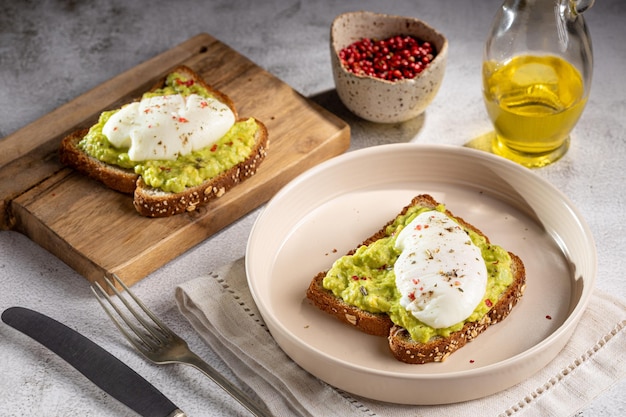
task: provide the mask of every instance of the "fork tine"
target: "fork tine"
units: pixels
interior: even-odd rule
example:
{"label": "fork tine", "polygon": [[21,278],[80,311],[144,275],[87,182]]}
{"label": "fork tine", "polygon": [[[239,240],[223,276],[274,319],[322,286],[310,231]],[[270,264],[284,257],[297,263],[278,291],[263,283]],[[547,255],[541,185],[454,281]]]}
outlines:
{"label": "fork tine", "polygon": [[[154,332],[152,324],[147,322],[144,317],[139,314],[130,304],[127,300],[116,287],[113,283],[105,279],[105,281],[109,287],[114,291],[118,298],[126,307],[132,314],[154,338],[159,339],[159,335]],[[146,312],[147,308],[129,289],[119,278],[116,274],[111,274],[111,276],[124,290],[135,302],[140,308]],[[151,312],[145,313],[151,318]]]}
{"label": "fork tine", "polygon": [[[118,329],[136,349],[142,352],[145,348],[152,350],[156,348],[154,336],[150,338],[146,333],[141,331],[120,309],[113,301],[109,295],[104,290],[97,281],[91,288],[97,299],[107,314],[112,320]],[[131,335],[115,316],[110,309],[112,308],[122,320],[132,331],[135,335],[135,338]],[[107,301],[110,307],[106,305],[103,299]]]}
{"label": "fork tine", "polygon": [[[111,276],[124,290],[143,311],[159,328],[165,336],[172,337],[176,336],[174,332],[157,317],[152,312],[126,285],[116,274],[111,274]],[[135,317],[149,330],[153,328],[150,324],[146,322],[144,318],[139,315],[134,309],[132,309],[127,301],[113,285],[107,281],[107,283],[116,293]]]}

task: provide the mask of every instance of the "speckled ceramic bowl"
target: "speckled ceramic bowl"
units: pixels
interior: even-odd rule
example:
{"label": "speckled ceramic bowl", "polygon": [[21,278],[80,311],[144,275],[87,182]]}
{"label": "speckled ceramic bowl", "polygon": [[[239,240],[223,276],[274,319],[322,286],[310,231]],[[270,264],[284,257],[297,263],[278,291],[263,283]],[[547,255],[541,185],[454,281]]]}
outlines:
{"label": "speckled ceramic bowl", "polygon": [[[336,17],[331,26],[330,38],[332,67],[337,93],[346,107],[361,118],[374,122],[385,123],[403,122],[421,114],[432,101],[439,89],[444,75],[448,50],[448,43],[446,37],[417,18],[388,15],[364,11],[344,13]],[[339,53],[343,48],[364,38],[383,39],[399,34],[411,35],[421,40],[428,41],[434,46],[437,53],[435,57],[425,70],[413,79],[404,79],[396,81],[389,81],[367,76],[357,75],[345,69],[340,62]]]}

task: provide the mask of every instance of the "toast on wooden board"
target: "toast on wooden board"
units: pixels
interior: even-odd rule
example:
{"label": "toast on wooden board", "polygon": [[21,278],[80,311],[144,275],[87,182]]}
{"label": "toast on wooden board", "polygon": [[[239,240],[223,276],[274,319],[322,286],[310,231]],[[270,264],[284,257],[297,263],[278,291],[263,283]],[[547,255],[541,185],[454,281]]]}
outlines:
{"label": "toast on wooden board", "polygon": [[[451,328],[446,329],[440,334],[434,334],[425,341],[415,341],[405,328],[393,322],[390,316],[382,311],[368,311],[345,301],[330,289],[325,288],[324,279],[330,271],[319,272],[312,280],[306,292],[306,296],[317,308],[366,333],[377,336],[387,337],[391,352],[397,360],[411,364],[419,364],[444,361],[455,351],[474,339],[489,327],[505,319],[522,296],[525,289],[525,270],[522,260],[514,254],[491,244],[486,236],[474,226],[455,216],[429,195],[418,195],[398,215],[346,256],[354,256],[360,249],[382,239],[392,238],[399,230],[393,227],[395,220],[405,215],[411,208],[419,207],[442,211],[449,217],[457,222],[467,233],[472,232],[484,239],[486,249],[496,248],[508,259],[499,266],[490,265],[489,268],[507,268],[510,272],[510,281],[496,296],[488,295],[476,309],[486,309],[486,313],[473,313],[476,317],[471,316]],[[490,259],[490,263],[499,263]],[[383,265],[388,269],[391,265]]]}
{"label": "toast on wooden board", "polygon": [[[249,152],[240,161],[225,168],[209,178],[204,179],[201,183],[190,186],[185,186],[183,190],[172,191],[149,185],[133,167],[125,167],[103,161],[85,151],[80,143],[91,130],[83,129],[71,133],[62,140],[59,151],[60,162],[65,164],[117,191],[133,195],[133,204],[138,213],[147,217],[166,217],[195,210],[199,206],[221,196],[231,188],[255,174],[259,166],[266,156],[269,145],[268,131],[262,122],[254,118],[239,119],[235,106],[229,97],[209,85],[197,74],[187,66],[178,66],[167,75],[176,74],[187,84],[192,84],[201,88],[210,96],[230,108],[235,117],[235,126],[248,123],[246,132],[250,132],[251,138],[247,139]],[[167,76],[157,82],[147,93],[157,94],[160,89],[166,88]],[[201,162],[194,161],[194,165]]]}

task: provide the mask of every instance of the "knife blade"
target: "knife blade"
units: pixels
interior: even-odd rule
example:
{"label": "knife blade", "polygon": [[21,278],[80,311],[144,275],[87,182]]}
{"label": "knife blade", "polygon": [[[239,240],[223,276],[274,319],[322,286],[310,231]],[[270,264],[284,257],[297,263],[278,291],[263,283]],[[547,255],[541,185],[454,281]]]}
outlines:
{"label": "knife blade", "polygon": [[63,324],[45,315],[23,307],[10,307],[3,312],[1,317],[4,322],[35,340],[62,358],[103,390],[142,416],[147,417],[185,417],[184,413],[156,388],[136,372],[110,353],[83,335]]}

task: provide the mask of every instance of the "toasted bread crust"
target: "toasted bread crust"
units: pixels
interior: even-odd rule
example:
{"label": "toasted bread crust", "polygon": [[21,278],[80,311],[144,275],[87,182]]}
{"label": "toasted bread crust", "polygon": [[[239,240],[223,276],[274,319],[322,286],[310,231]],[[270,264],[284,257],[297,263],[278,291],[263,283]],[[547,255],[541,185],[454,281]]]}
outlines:
{"label": "toasted bread crust", "polygon": [[452,333],[447,337],[435,337],[427,343],[416,343],[404,328],[394,325],[390,331],[388,338],[390,350],[396,359],[411,364],[421,364],[431,362],[443,362],[454,352],[477,337],[490,326],[498,323],[506,318],[521,298],[525,288],[525,273],[524,266],[520,258],[509,252],[512,259],[512,267],[514,275],[514,281],[484,317],[479,322],[467,322],[462,329]]}
{"label": "toasted bread crust", "polygon": [[344,323],[352,325],[364,332],[371,335],[385,337],[389,335],[391,329],[394,325],[387,314],[375,313],[371,313],[349,304],[337,297],[330,291],[323,287],[323,280],[326,274],[325,272],[319,272],[311,282],[307,292],[307,296],[317,308],[335,317]]}
{"label": "toasted bread crust", "polygon": [[142,215],[149,217],[165,217],[195,210],[199,206],[205,204],[209,201],[220,197],[227,191],[239,183],[254,175],[259,165],[267,155],[268,141],[268,135],[266,127],[256,119],[257,127],[255,146],[247,159],[241,163],[223,172],[216,177],[197,186],[188,188],[179,193],[166,193],[146,185],[141,177],[137,182],[137,186],[135,190],[133,203],[137,211]]}
{"label": "toasted bread crust", "polygon": [[[382,313],[378,314],[368,312],[346,303],[340,298],[335,296],[331,291],[324,288],[322,282],[327,272],[320,272],[314,277],[309,286],[306,293],[307,298],[318,308],[343,322],[351,325],[368,334],[387,337],[392,354],[397,360],[411,364],[419,364],[444,361],[449,355],[460,348],[480,334],[490,326],[505,319],[522,296],[525,288],[525,271],[523,263],[519,257],[509,251],[512,260],[513,282],[484,317],[480,321],[466,323],[462,329],[453,333],[448,337],[435,337],[426,343],[415,342],[410,336],[407,330],[394,324],[388,315]],[[417,205],[434,208],[439,204],[430,195],[419,195],[413,199],[409,205],[405,206],[399,214],[405,214],[410,207]],[[394,220],[393,218],[374,234],[358,246],[367,245],[385,236],[385,230]],[[489,239],[477,228],[446,210],[447,215],[455,218],[466,227],[485,237],[489,244]],[[356,248],[347,253],[351,255],[355,252]]]}
{"label": "toasted bread crust", "polygon": [[88,133],[89,129],[83,129],[74,132],[63,139],[60,146],[59,157],[62,164],[69,166],[82,173],[102,183],[110,188],[123,193],[130,194],[134,192],[139,175],[135,173],[131,170],[107,164],[83,152],[78,146],[79,141]]}
{"label": "toasted bread crust", "polygon": [[[255,174],[260,163],[265,159],[269,145],[269,138],[267,129],[263,123],[255,119],[257,130],[255,137],[255,145],[250,154],[246,159],[237,165],[213,178],[197,186],[188,188],[178,193],[167,192],[147,186],[141,177],[132,170],[123,168],[105,163],[83,152],[78,146],[81,139],[88,133],[89,129],[82,129],[71,133],[62,140],[59,150],[59,157],[62,164],[67,165],[117,191],[134,195],[133,204],[139,214],[149,217],[165,217],[195,210],[198,206],[222,195],[234,186]],[[185,66],[178,66],[168,73],[179,73],[189,78],[206,89],[212,95],[223,103],[230,107],[237,120],[238,114],[232,100],[226,95],[210,86],[192,70]],[[164,87],[167,75],[159,80],[148,92]]]}

